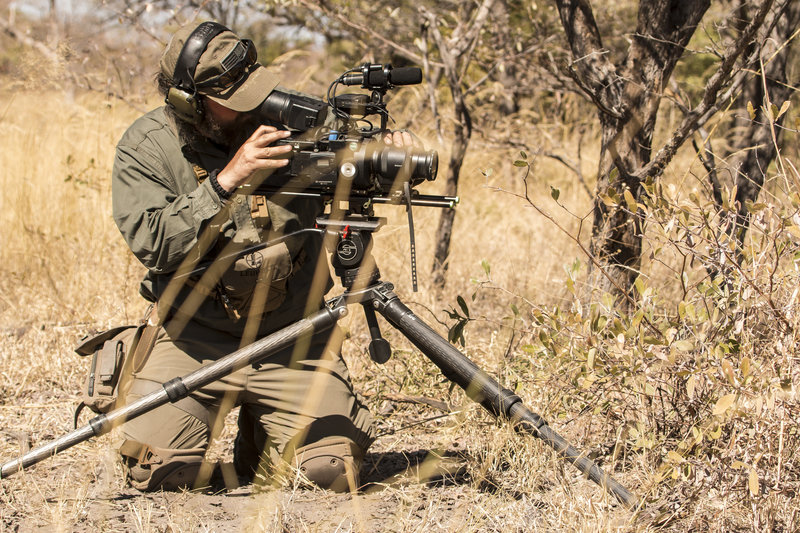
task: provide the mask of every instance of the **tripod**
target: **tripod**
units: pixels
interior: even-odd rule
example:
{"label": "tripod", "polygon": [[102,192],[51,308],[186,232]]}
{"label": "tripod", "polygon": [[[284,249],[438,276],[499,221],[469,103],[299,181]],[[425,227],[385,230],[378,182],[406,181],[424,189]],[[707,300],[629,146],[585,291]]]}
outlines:
{"label": "tripod", "polygon": [[315,333],[330,329],[348,312],[348,304],[359,303],[364,310],[371,337],[369,352],[372,359],[379,363],[385,363],[391,355],[391,346],[381,335],[375,312],[380,314],[439,368],[445,377],[462,388],[468,396],[498,418],[509,421],[519,431],[539,438],[555,450],[558,455],[573,465],[630,509],[634,509],[640,504],[629,491],[550,428],[539,415],[529,410],[518,396],[502,386],[412,312],[393,292],[393,284],[380,280],[380,274],[370,253],[373,232],[379,229],[385,220],[367,215],[349,215],[335,220],[328,217],[317,218],[317,225],[331,240],[331,262],[345,289],[344,293],[328,301],[321,310],[189,374],[166,381],[160,390],[151,393],[121,408],[95,417],[86,425],[3,465],[0,469],[1,479],[93,437],[105,434],[121,424],[169,402],[177,402],[197,390],[246,366],[262,363],[272,355]]}

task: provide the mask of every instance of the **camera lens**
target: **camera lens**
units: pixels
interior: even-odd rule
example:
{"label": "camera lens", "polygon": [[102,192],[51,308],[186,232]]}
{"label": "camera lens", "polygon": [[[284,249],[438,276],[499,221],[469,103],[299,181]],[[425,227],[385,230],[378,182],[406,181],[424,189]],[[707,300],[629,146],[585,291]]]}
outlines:
{"label": "camera lens", "polygon": [[410,158],[412,184],[416,184],[424,180],[432,181],[436,179],[438,171],[438,154],[435,150],[411,153]]}
{"label": "camera lens", "polygon": [[437,174],[438,162],[438,155],[436,151],[426,151],[383,146],[372,153],[369,161],[372,171],[386,178],[394,179],[399,176],[415,184],[425,180],[434,180]]}

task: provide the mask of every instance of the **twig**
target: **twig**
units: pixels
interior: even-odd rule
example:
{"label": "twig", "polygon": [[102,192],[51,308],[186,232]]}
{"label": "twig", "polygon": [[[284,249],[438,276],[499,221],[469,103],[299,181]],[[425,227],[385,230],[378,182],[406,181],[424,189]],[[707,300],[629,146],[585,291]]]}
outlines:
{"label": "twig", "polygon": [[[530,198],[527,179],[530,172],[530,165],[528,165],[523,179],[524,189],[524,194],[522,195],[508,191],[498,187],[494,187],[490,186],[489,189],[513,195],[524,200],[540,214],[549,220],[555,227],[574,241],[579,248],[592,263],[632,306],[636,307],[636,303],[626,289],[625,291],[619,285],[606,271],[594,256],[583,244],[578,237],[574,236],[556,220],[553,216],[542,209]],[[664,334],[646,317],[641,320],[650,328],[652,332],[662,338],[664,338]],[[580,235],[580,228],[577,234]]]}
{"label": "twig", "polygon": [[[307,0],[298,0],[298,3],[312,10],[320,12],[354,30],[359,34],[365,34],[390,47],[400,54],[413,61],[420,63],[423,61],[423,57],[409,48],[397,42],[387,38],[384,34],[380,33],[371,27],[354,22],[352,19],[341,12],[332,10],[318,2],[314,2]],[[440,63],[433,62],[429,63],[438,67],[444,66]]]}

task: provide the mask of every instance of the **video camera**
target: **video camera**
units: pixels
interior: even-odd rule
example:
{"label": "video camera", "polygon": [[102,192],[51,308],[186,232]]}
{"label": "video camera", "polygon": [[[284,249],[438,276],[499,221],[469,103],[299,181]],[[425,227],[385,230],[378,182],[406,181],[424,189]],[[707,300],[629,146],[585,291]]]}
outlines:
{"label": "video camera", "polygon": [[[421,69],[414,67],[393,68],[389,65],[365,64],[340,75],[328,88],[327,101],[280,90],[272,90],[258,110],[259,118],[266,124],[278,124],[291,130],[292,136],[276,143],[291,145],[290,163],[274,172],[265,183],[256,187],[254,194],[276,194],[312,195],[332,199],[338,188],[356,209],[370,209],[373,203],[404,203],[441,207],[453,207],[458,198],[419,195],[413,188],[423,182],[435,180],[438,168],[437,151],[387,145],[381,140],[387,129],[389,115],[384,100],[387,91],[397,86],[418,84],[422,79]],[[335,95],[339,85],[352,86],[358,85],[371,93]],[[368,120],[373,116],[380,117],[379,126]]]}

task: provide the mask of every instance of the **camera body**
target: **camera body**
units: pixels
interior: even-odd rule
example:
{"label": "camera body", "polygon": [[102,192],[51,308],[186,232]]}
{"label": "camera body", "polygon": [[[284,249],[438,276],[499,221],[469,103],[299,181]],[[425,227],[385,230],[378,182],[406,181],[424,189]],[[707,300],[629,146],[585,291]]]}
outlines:
{"label": "camera body", "polygon": [[[336,194],[349,197],[373,198],[396,202],[401,201],[407,185],[412,188],[423,182],[436,179],[438,167],[438,153],[414,147],[399,147],[385,144],[382,139],[387,130],[388,111],[383,101],[386,92],[396,85],[406,85],[421,82],[421,70],[414,68],[393,69],[390,65],[367,64],[343,74],[334,81],[328,91],[328,101],[273,89],[258,109],[260,119],[266,123],[278,123],[291,130],[293,135],[277,143],[291,146],[290,163],[274,172],[268,179],[269,185],[258,187],[259,192],[276,193],[312,194],[329,198]],[[362,88],[370,90],[371,94],[347,94],[335,96],[336,89],[339,84],[350,85],[360,84]],[[367,118],[375,115],[380,118],[380,126],[375,125]]]}

